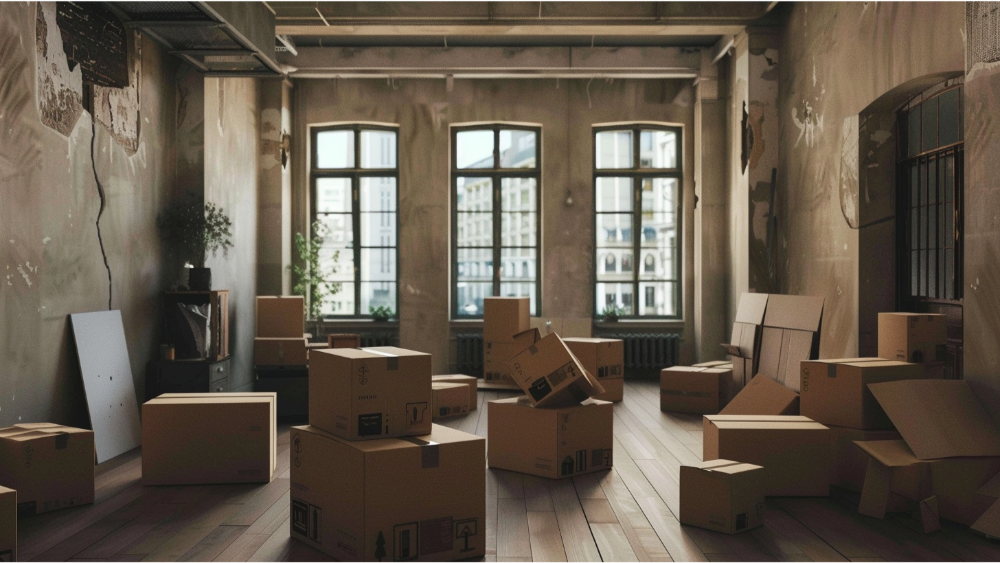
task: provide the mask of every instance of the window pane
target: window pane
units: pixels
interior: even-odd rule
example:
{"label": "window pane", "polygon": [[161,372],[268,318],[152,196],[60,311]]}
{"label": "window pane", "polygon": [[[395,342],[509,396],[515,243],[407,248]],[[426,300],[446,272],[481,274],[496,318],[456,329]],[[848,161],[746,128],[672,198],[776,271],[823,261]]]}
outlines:
{"label": "window pane", "polygon": [[361,282],[361,315],[369,315],[372,308],[381,306],[389,308],[398,315],[398,311],[396,311],[396,283],[392,282]]}
{"label": "window pane", "polygon": [[361,251],[361,260],[362,268],[360,273],[362,281],[396,281],[396,248],[363,248]]}
{"label": "window pane", "polygon": [[957,88],[947,91],[939,96],[940,143],[942,146],[954,143],[960,141],[959,130],[959,94],[961,90]]}
{"label": "window pane", "polygon": [[606,314],[616,307],[618,308],[621,315],[633,315],[633,285],[630,283],[598,283],[596,290],[596,298],[595,309],[600,316]]}
{"label": "window pane", "polygon": [[339,290],[333,295],[326,298],[321,307],[322,315],[355,315],[355,284],[352,282],[338,284]]}
{"label": "window pane", "polygon": [[640,301],[638,314],[641,316],[677,316],[677,311],[675,289],[675,282],[641,282],[639,285],[639,295]]}
{"label": "window pane", "polygon": [[673,213],[678,211],[678,203],[679,183],[677,178],[647,178],[642,180],[642,207],[643,215],[652,212],[656,213],[663,212]]}
{"label": "window pane", "polygon": [[500,168],[536,168],[536,155],[537,133],[533,131],[513,130],[501,130],[499,134],[500,150]]}
{"label": "window pane", "polygon": [[360,213],[361,229],[361,245],[364,247],[393,247],[397,246],[396,237],[397,213]]}
{"label": "window pane", "polygon": [[501,220],[501,244],[504,246],[535,246],[537,233],[537,215],[534,213],[502,213]]}
{"label": "window pane", "polygon": [[321,224],[323,243],[323,247],[340,248],[350,248],[354,241],[352,215],[350,214],[322,214],[317,216],[317,221]]}
{"label": "window pane", "polygon": [[332,169],[354,168],[355,157],[354,136],[354,130],[336,130],[317,133],[317,168]]}
{"label": "window pane", "polygon": [[640,132],[640,168],[674,168],[678,167],[677,158],[678,149],[676,133],[672,131],[648,130]]}
{"label": "window pane", "polygon": [[921,131],[921,152],[927,151],[939,146],[937,137],[938,117],[938,98],[935,97],[923,103],[920,108],[922,122]]}
{"label": "window pane", "polygon": [[457,158],[456,167],[460,169],[479,168],[494,168],[494,132],[490,130],[476,130],[474,131],[464,131],[456,133],[456,144]]}
{"label": "window pane", "polygon": [[536,249],[519,248],[513,249],[504,247],[501,251],[501,281],[533,281],[537,279],[537,260]]}
{"label": "window pane", "polygon": [[491,211],[493,208],[493,186],[491,178],[473,177],[457,177],[456,182],[457,194],[456,192],[457,208],[458,211]]}
{"label": "window pane", "polygon": [[631,131],[605,131],[596,133],[595,138],[596,164],[598,169],[633,168],[633,144]]}
{"label": "window pane", "polygon": [[493,233],[492,214],[488,213],[465,213],[459,212],[456,217],[457,241],[457,246],[461,247],[482,246],[493,246]]}
{"label": "window pane", "polygon": [[598,177],[596,183],[597,188],[595,205],[597,212],[630,212],[633,208],[633,178],[615,177]]}
{"label": "window pane", "polygon": [[945,201],[954,201],[954,154],[949,154],[945,160],[945,174],[944,178],[945,190],[945,196],[944,194]]}
{"label": "window pane", "polygon": [[396,132],[379,130],[362,130],[360,134],[361,142],[361,168],[374,169],[381,169],[396,168]]}
{"label": "window pane", "polygon": [[633,220],[631,214],[597,214],[597,247],[617,247],[632,248],[632,224]]}
{"label": "window pane", "polygon": [[597,281],[631,281],[633,277],[634,266],[633,261],[633,251],[630,249],[607,249],[603,248],[598,250],[597,261]]}
{"label": "window pane", "polygon": [[919,266],[919,251],[914,250],[910,254],[911,292],[912,297],[920,294],[919,283],[918,264]]}
{"label": "window pane", "polygon": [[642,249],[642,261],[639,276],[639,280],[676,280],[677,276],[678,264],[676,260],[677,253],[677,249],[672,247],[653,249]]}
{"label": "window pane", "polygon": [[351,202],[352,198],[351,182],[350,178],[318,178],[316,181],[316,211],[320,213],[332,212],[339,213],[349,213],[353,210]]}
{"label": "window pane", "polygon": [[536,191],[536,178],[501,178],[501,209],[504,211],[536,211],[537,198]]}
{"label": "window pane", "polygon": [[462,316],[481,316],[483,313],[483,301],[485,297],[493,296],[493,289],[492,282],[486,283],[474,283],[458,282],[456,290],[457,315]]}
{"label": "window pane", "polygon": [[945,251],[945,299],[956,299],[955,292],[954,282],[955,274],[955,262],[954,251],[950,249]]}
{"label": "window pane", "polygon": [[362,177],[360,180],[360,212],[395,212],[397,203],[396,184],[396,179],[393,177]]}
{"label": "window pane", "polygon": [[460,282],[466,281],[479,282],[492,282],[493,276],[493,249],[465,249],[459,248],[457,251],[457,277]]}
{"label": "window pane", "polygon": [[535,290],[536,286],[534,283],[501,283],[500,296],[515,297],[529,297],[529,314],[533,316],[537,315],[536,292]]}
{"label": "window pane", "polygon": [[910,111],[908,116],[907,131],[908,138],[907,145],[907,155],[911,157],[920,153],[920,107],[918,107]]}
{"label": "window pane", "polygon": [[319,259],[320,267],[319,278],[329,281],[354,281],[354,271],[353,250],[322,247],[319,251]]}

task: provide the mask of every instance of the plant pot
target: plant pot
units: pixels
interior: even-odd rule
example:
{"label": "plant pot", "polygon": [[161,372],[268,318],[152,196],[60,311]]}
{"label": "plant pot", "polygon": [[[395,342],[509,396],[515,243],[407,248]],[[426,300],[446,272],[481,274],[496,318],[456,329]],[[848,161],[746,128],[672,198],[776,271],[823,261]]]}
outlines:
{"label": "plant pot", "polygon": [[206,267],[195,267],[189,269],[188,280],[189,289],[193,291],[211,291],[211,269]]}

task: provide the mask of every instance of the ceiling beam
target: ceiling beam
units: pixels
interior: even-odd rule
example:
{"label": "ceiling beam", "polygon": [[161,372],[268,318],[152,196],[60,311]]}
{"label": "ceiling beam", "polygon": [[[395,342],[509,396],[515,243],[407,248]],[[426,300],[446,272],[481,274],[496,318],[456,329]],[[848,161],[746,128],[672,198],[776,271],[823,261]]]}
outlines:
{"label": "ceiling beam", "polygon": [[670,25],[648,24],[603,24],[599,23],[572,25],[550,24],[521,25],[485,24],[444,24],[440,25],[372,23],[368,24],[325,24],[317,25],[277,25],[276,33],[280,35],[333,37],[380,36],[569,36],[626,36],[631,35],[652,36],[735,35],[744,29],[743,25],[725,24],[688,25],[674,24]]}

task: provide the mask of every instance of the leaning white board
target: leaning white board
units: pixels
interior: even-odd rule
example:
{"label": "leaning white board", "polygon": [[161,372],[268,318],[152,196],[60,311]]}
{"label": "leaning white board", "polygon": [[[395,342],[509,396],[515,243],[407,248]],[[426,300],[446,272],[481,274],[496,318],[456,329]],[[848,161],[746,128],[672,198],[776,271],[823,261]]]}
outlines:
{"label": "leaning white board", "polygon": [[132,374],[120,310],[70,314],[73,331],[96,448],[97,463],[101,463],[140,446],[141,440],[141,427]]}

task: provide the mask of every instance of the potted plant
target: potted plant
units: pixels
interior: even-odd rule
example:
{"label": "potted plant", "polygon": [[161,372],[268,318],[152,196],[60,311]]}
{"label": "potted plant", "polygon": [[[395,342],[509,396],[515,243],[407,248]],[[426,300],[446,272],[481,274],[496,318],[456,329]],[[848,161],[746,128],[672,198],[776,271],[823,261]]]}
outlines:
{"label": "potted plant", "polygon": [[620,316],[624,314],[625,310],[612,304],[605,307],[602,313],[602,320],[606,322],[617,322]]}
{"label": "potted plant", "polygon": [[204,201],[203,196],[190,192],[179,201],[167,209],[158,217],[158,225],[166,242],[177,250],[189,269],[188,285],[191,290],[206,291],[211,290],[211,269],[204,266],[208,257],[221,250],[224,256],[228,256],[228,250],[233,247],[232,236],[232,223],[224,211],[213,203]]}
{"label": "potted plant", "polygon": [[[323,305],[329,297],[338,293],[342,284],[325,281],[325,277],[321,267],[319,253],[324,241],[325,227],[321,222],[317,221],[311,225],[312,238],[308,239],[300,232],[296,232],[294,236],[294,242],[299,261],[288,266],[292,274],[292,294],[304,296],[307,320],[313,321],[321,317]],[[332,260],[334,264],[338,264],[339,250],[333,253]],[[329,273],[336,274],[336,266]]]}
{"label": "potted plant", "polygon": [[377,306],[370,306],[369,311],[372,317],[373,321],[379,322],[383,322],[387,321],[393,317],[394,313],[390,307],[383,305]]}

